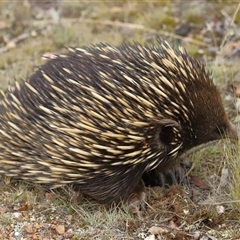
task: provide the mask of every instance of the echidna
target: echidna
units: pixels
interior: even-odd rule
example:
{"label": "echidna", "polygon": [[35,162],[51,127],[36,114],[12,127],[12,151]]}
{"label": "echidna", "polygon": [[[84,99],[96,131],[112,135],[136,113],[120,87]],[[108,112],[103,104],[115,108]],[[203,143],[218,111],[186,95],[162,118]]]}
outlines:
{"label": "echidna", "polygon": [[227,117],[223,107],[219,92],[213,83],[211,75],[207,72],[202,64],[189,55],[180,47],[176,50],[171,48],[167,42],[159,42],[150,46],[144,46],[140,44],[128,45],[124,44],[119,47],[113,47],[107,44],[101,44],[87,48],[71,48],[68,54],[59,56],[49,61],[41,67],[26,81],[20,86],[16,83],[16,88],[6,94],[0,104],[0,173],[13,177],[40,183],[50,184],[53,188],[69,184],[76,184],[81,192],[105,203],[116,202],[126,199],[136,188],[144,173],[150,173],[157,169],[157,173],[162,174],[177,162],[180,155],[189,149],[197,145],[226,136],[235,138],[237,134]]}

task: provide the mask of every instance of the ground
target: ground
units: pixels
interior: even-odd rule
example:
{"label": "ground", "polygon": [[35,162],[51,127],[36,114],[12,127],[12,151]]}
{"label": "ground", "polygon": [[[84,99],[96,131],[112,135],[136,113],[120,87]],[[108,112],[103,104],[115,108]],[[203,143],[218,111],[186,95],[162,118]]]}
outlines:
{"label": "ground", "polygon": [[[239,64],[240,57],[239,28],[240,22],[239,1],[150,1],[120,1],[116,2],[102,1],[39,1],[26,1],[0,1],[0,88],[4,90],[13,84],[15,80],[20,81],[30,76],[38,65],[43,64],[48,60],[43,55],[49,57],[53,54],[65,53],[67,46],[81,47],[102,42],[107,42],[116,46],[124,42],[131,43],[136,40],[141,43],[148,44],[157,38],[167,39],[173,46],[180,44],[184,46],[190,54],[206,63],[207,67],[213,74],[215,83],[220,89],[229,118],[237,125],[239,120],[238,116],[240,91]],[[146,188],[146,209],[141,211],[137,208],[124,204],[120,206],[104,206],[72,190],[70,186],[60,189],[50,191],[42,186],[30,183],[22,182],[3,177],[0,181],[0,239],[74,239],[143,239],[147,240],[166,239],[240,239],[240,195],[239,146],[227,140],[218,142],[200,149],[195,149],[188,153],[189,160],[194,163],[189,175],[189,184],[185,186],[175,186],[165,189],[158,187]]]}

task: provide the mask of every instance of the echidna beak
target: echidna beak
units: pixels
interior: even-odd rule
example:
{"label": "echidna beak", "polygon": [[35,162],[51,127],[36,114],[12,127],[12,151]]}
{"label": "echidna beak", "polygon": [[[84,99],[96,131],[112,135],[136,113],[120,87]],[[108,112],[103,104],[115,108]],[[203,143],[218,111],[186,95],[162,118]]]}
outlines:
{"label": "echidna beak", "polygon": [[239,136],[238,138],[238,130],[236,126],[230,122],[229,125],[229,127],[226,133],[226,134],[229,139],[233,139],[238,140]]}

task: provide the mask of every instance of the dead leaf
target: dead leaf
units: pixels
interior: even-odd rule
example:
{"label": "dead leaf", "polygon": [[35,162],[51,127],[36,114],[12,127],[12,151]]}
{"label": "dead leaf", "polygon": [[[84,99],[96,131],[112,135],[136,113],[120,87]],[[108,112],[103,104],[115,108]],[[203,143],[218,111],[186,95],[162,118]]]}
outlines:
{"label": "dead leaf", "polygon": [[207,189],[205,190],[209,189],[209,186],[202,180],[203,179],[197,176],[191,176],[190,181],[191,183],[198,187],[202,189]]}
{"label": "dead leaf", "polygon": [[154,235],[159,235],[164,233],[168,233],[170,231],[166,228],[161,227],[153,226],[147,231],[151,234]]}
{"label": "dead leaf", "polygon": [[61,235],[63,235],[65,232],[65,226],[63,225],[57,225],[56,228],[57,233]]}
{"label": "dead leaf", "polygon": [[171,220],[169,223],[169,227],[176,229],[177,229],[177,225]]}
{"label": "dead leaf", "polygon": [[27,211],[28,209],[28,205],[29,204],[25,203],[20,207],[19,206],[18,211]]}
{"label": "dead leaf", "polygon": [[28,224],[24,226],[24,230],[28,233],[33,233],[34,232],[33,227],[31,224]]}
{"label": "dead leaf", "polygon": [[46,193],[45,195],[46,199],[50,201],[51,202],[55,201],[56,197],[56,195],[52,193]]}

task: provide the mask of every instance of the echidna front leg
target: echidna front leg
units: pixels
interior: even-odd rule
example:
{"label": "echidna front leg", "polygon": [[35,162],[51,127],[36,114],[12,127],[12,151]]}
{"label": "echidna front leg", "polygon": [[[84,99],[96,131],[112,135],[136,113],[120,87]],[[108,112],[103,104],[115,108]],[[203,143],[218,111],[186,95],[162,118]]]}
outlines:
{"label": "echidna front leg", "polygon": [[171,185],[183,184],[183,185],[188,183],[186,173],[188,168],[189,169],[191,165],[191,163],[186,159],[185,155],[182,155],[182,156],[172,160],[160,163],[158,167],[151,171],[144,173],[143,178],[143,180],[146,186],[159,186],[163,187]]}
{"label": "echidna front leg", "polygon": [[143,180],[141,179],[138,184],[135,188],[133,192],[127,199],[127,201],[129,209],[133,209],[146,210],[146,199],[145,184]]}

